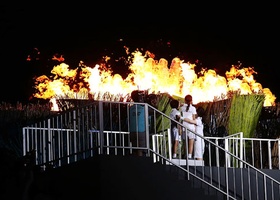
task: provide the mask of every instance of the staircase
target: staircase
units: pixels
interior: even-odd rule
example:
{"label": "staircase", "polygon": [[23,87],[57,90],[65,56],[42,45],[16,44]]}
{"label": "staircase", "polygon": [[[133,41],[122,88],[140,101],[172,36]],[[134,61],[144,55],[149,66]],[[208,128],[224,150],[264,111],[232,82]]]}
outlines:
{"label": "staircase", "polygon": [[91,158],[79,161],[59,168],[46,170],[45,172],[37,173],[35,177],[35,183],[32,190],[32,196],[39,198],[47,197],[51,199],[67,200],[72,199],[86,200],[91,199],[113,199],[128,200],[159,199],[163,200],[178,199],[200,200],[201,199],[214,200],[218,199],[216,194],[206,194],[205,190],[197,185],[197,186],[191,181],[185,179],[184,174],[179,174],[175,168],[171,166],[164,166],[160,164],[154,164],[151,158],[147,157],[122,156],[98,155]]}

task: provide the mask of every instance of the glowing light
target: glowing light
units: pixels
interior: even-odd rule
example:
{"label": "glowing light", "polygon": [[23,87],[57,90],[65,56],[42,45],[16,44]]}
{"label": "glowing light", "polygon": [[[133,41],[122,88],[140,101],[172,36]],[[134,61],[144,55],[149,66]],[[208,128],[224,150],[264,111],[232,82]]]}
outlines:
{"label": "glowing light", "polygon": [[[198,73],[195,72],[196,65],[191,63],[182,61],[178,58],[174,58],[169,67],[167,59],[162,58],[156,61],[149,51],[144,55],[139,51],[135,51],[129,58],[131,62],[129,67],[130,73],[124,78],[118,74],[113,74],[113,71],[104,64],[98,64],[93,67],[84,66],[82,61],[77,69],[69,69],[68,65],[64,63],[54,67],[51,72],[53,74],[52,78],[43,75],[37,78],[35,84],[36,92],[33,97],[46,99],[61,98],[76,98],[87,99],[90,95],[96,100],[112,100],[117,101],[124,98],[135,89],[148,90],[149,93],[161,93],[166,92],[171,95],[175,95],[182,98],[187,94],[193,95],[193,103],[208,102],[227,98],[227,93],[237,91],[241,94],[261,93],[265,95],[265,101],[264,106],[271,106],[275,104],[276,97],[272,93],[269,88],[263,88],[261,84],[256,81],[253,76],[256,72],[251,67],[245,68],[240,68],[240,66],[231,66],[230,70],[225,73],[225,76],[218,75],[215,70],[209,69],[203,69]],[[58,59],[62,60],[62,56]],[[111,58],[107,57],[107,60]]]}

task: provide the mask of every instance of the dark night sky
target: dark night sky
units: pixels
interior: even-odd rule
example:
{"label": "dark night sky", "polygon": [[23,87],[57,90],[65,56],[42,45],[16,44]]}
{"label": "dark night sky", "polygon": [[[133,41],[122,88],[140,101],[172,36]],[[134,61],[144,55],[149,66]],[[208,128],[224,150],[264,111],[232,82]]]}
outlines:
{"label": "dark night sky", "polygon": [[[276,97],[280,96],[280,90],[277,83],[280,78],[278,71],[278,56],[279,36],[277,12],[265,12],[266,8],[260,5],[258,9],[242,9],[238,7],[225,9],[210,9],[206,12],[201,10],[196,7],[192,13],[172,10],[162,10],[158,8],[146,7],[145,12],[133,10],[126,12],[125,8],[115,9],[111,13],[111,8],[86,5],[71,5],[55,4],[39,5],[19,3],[15,5],[0,3],[0,20],[1,76],[2,93],[0,101],[26,101],[33,90],[33,77],[48,73],[56,63],[50,59],[54,54],[63,55],[67,64],[71,67],[76,68],[81,60],[88,66],[94,66],[103,56],[108,55],[114,56],[125,55],[123,45],[127,46],[133,51],[138,48],[151,51],[156,55],[156,59],[161,58],[171,59],[178,56],[183,60],[192,62],[198,59],[203,67],[210,69],[216,69],[218,73],[223,76],[225,71],[230,69],[231,65],[241,62],[243,67],[253,67],[258,73],[254,77],[264,87],[269,88]],[[33,48],[37,48],[40,52],[39,60],[35,60],[26,63],[27,54],[33,56],[38,52]],[[118,63],[115,67],[115,73],[124,73],[125,69]]]}

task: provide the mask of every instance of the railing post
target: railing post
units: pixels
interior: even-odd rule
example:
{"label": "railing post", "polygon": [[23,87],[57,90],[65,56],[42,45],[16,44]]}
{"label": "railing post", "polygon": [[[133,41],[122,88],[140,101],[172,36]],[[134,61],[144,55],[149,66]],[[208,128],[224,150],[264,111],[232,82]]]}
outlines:
{"label": "railing post", "polygon": [[150,135],[149,132],[149,114],[148,110],[149,108],[147,103],[145,103],[145,121],[146,129],[145,127],[146,133],[146,148],[147,148],[146,150],[147,156],[150,156],[150,150],[149,152],[150,147],[149,136]]}
{"label": "railing post", "polygon": [[269,139],[268,144],[268,155],[269,165],[269,169],[272,169],[272,165],[271,152],[271,142]]}
{"label": "railing post", "polygon": [[26,154],[27,144],[28,140],[26,138],[26,134],[27,136],[26,132],[30,129],[23,128],[22,131],[22,133],[23,137],[22,135],[23,139],[23,156],[27,155]]}
{"label": "railing post", "polygon": [[[152,143],[153,151],[157,152],[156,149],[155,136],[156,135],[152,135]],[[156,154],[153,154],[153,161],[155,164],[156,160]]]}
{"label": "railing post", "polygon": [[51,161],[51,145],[52,147],[51,143],[52,145],[51,136],[51,129],[50,125],[51,127],[50,123],[50,119],[47,120],[48,124],[47,137],[48,138],[47,141],[46,146],[47,144],[48,158],[47,162],[48,160],[48,162]]}
{"label": "railing post", "polygon": [[101,101],[99,101],[99,128],[100,126],[99,131],[100,148],[99,146],[100,150],[100,154],[101,154],[105,153],[103,152],[104,140],[104,128],[103,113],[103,102]]}
{"label": "railing post", "polygon": [[216,164],[218,168],[220,165],[219,151],[220,150],[217,146],[219,146],[218,140],[220,139],[215,139],[215,144],[217,145],[216,148],[215,147],[216,151],[215,150],[216,154]]}
{"label": "railing post", "polygon": [[278,169],[280,169],[280,145],[279,141],[280,141],[279,139],[277,139],[278,147]]}
{"label": "railing post", "polygon": [[[226,153],[225,154],[225,162],[227,162],[227,166],[230,167],[231,166],[230,159],[229,155]],[[225,141],[225,150],[228,151],[229,151],[229,145],[228,138],[226,138]]]}
{"label": "railing post", "polygon": [[[169,159],[172,159],[172,142],[171,139],[172,141],[171,136],[171,130],[169,129],[167,129],[168,137],[168,147],[169,155]],[[181,155],[181,150],[180,153]]]}
{"label": "railing post", "polygon": [[[243,138],[243,132],[240,132],[240,146],[239,144],[240,152],[240,160],[243,160],[243,143],[244,145]],[[243,162],[240,161],[240,168],[243,168]]]}
{"label": "railing post", "polygon": [[70,145],[71,147],[70,140],[70,136],[71,132],[67,131],[66,132],[66,141],[67,147],[66,151],[67,159],[67,164],[71,163],[70,162]]}
{"label": "railing post", "polygon": [[75,161],[77,161],[77,152],[78,154],[77,149],[77,139],[76,135],[77,137],[76,133],[77,133],[76,129],[77,123],[76,125],[77,118],[76,114],[76,110],[74,110],[73,113],[73,132],[74,136],[73,137],[74,147]]}

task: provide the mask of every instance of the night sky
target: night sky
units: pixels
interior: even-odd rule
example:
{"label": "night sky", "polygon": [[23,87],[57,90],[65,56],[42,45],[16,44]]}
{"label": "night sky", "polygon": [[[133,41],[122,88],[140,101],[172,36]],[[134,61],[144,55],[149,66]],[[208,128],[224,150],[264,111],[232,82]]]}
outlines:
{"label": "night sky", "polygon": [[[0,11],[1,73],[1,101],[12,102],[28,102],[33,92],[34,82],[33,77],[48,74],[53,67],[59,63],[50,59],[55,55],[63,55],[66,64],[73,68],[78,67],[79,62],[83,60],[86,66],[93,66],[102,60],[102,57],[107,55],[116,58],[126,55],[123,46],[129,47],[132,53],[137,49],[150,51],[156,55],[155,59],[164,58],[170,61],[177,56],[182,60],[193,62],[198,61],[198,69],[202,67],[216,70],[218,74],[224,76],[225,71],[229,70],[231,66],[242,63],[242,67],[253,67],[258,74],[254,75],[256,80],[265,88],[269,88],[279,101],[280,91],[278,84],[280,77],[278,70],[279,61],[279,36],[277,12],[273,12],[274,6],[270,5],[270,12],[265,13],[266,7],[261,5],[252,9],[243,8],[238,6],[225,9],[210,9],[202,11],[200,7],[193,7],[183,10],[178,5],[172,10],[172,4],[163,9],[156,8],[151,5],[141,5],[146,10],[133,10],[141,8],[128,9],[122,6],[118,7],[95,6],[82,4],[75,5],[55,4],[38,5],[22,3],[14,5],[10,3],[0,3]],[[127,69],[121,61],[112,64],[114,72],[125,75]],[[27,55],[31,55],[31,61],[26,61]]]}

